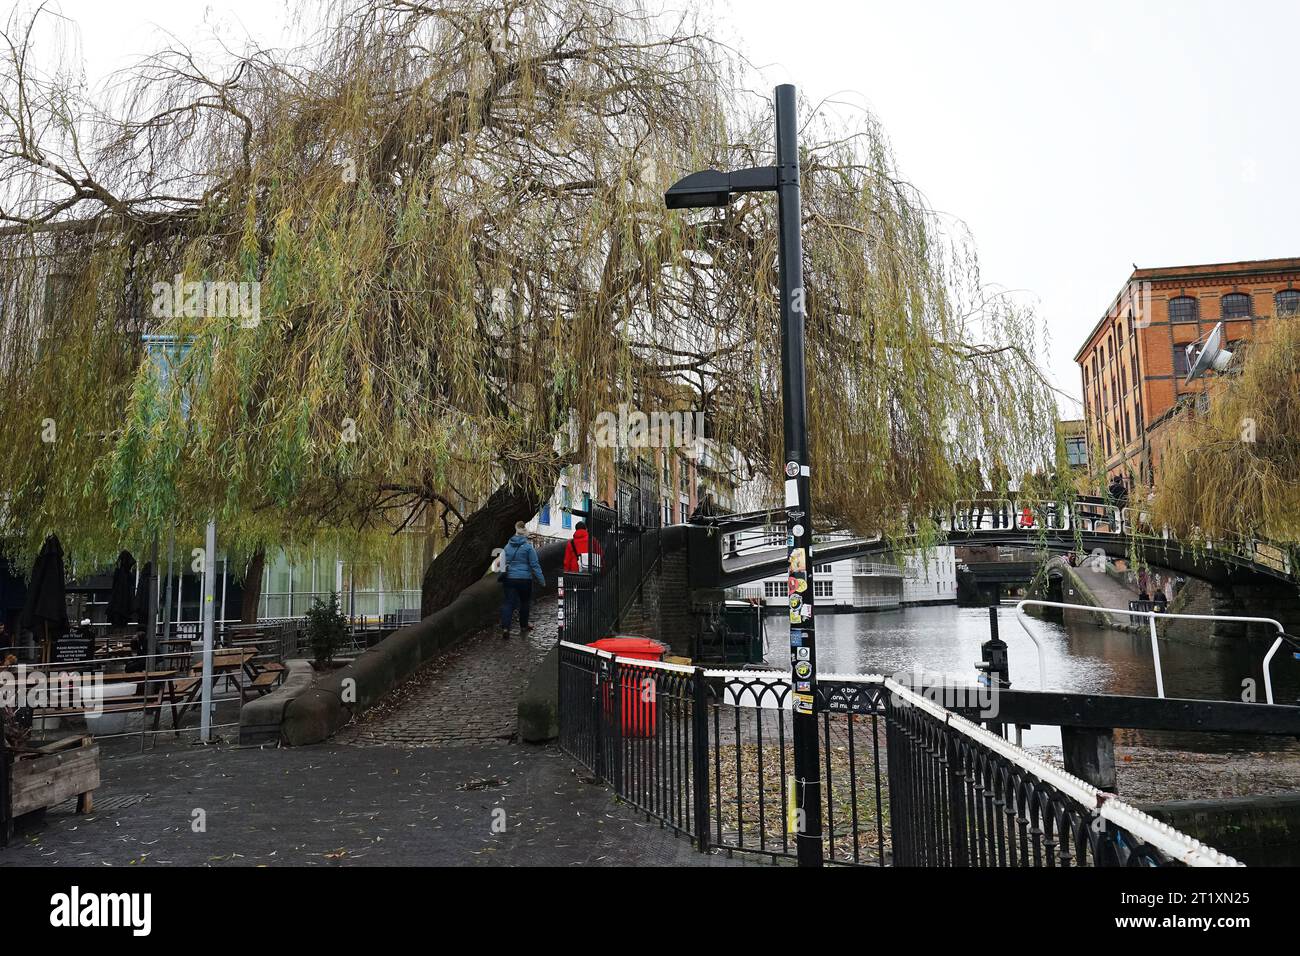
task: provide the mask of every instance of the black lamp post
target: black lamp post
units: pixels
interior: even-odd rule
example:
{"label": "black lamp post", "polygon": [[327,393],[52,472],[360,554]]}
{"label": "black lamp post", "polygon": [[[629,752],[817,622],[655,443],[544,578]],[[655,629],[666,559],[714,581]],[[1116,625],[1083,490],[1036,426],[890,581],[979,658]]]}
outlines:
{"label": "black lamp post", "polygon": [[785,449],[784,483],[790,584],[790,650],[793,686],[792,732],[794,751],[797,856],[800,866],[821,866],[822,858],[819,741],[814,708],[816,681],[816,652],[813,610],[813,558],[805,379],[804,338],[805,295],[803,287],[800,192],[796,92],[794,85],[784,84],[775,90],[776,165],[728,172],[708,170],[685,177],[668,190],[664,198],[669,209],[727,206],[734,194],[769,190],[778,193],[782,355],[782,385]]}

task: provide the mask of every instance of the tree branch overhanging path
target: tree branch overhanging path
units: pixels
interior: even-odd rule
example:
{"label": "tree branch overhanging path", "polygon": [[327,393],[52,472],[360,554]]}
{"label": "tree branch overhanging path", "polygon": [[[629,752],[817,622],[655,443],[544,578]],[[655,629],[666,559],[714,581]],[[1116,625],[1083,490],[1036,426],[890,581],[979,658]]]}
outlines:
{"label": "tree branch overhanging path", "polygon": [[[661,192],[684,171],[770,163],[771,107],[744,93],[747,67],[690,13],[666,15],[623,0],[358,0],[302,8],[310,40],[296,50],[230,49],[214,59],[176,45],[142,61],[100,98],[35,64],[67,25],[44,11],[7,22],[0,79],[0,280],[5,298],[0,374],[3,396],[0,542],[21,560],[51,530],[88,561],[177,527],[191,536],[214,514],[237,566],[260,566],[264,549],[334,542],[357,560],[404,564],[414,548],[429,555],[422,609],[429,614],[482,574],[514,522],[534,514],[564,470],[586,459],[585,436],[598,413],[625,403],[647,410],[704,410],[710,435],[737,448],[746,472],[772,473],[781,461],[774,213],[769,199],[750,195],[723,212],[668,213]],[[1007,297],[985,297],[969,237],[949,234],[897,171],[871,119],[813,112],[805,119],[805,235],[814,493],[827,520],[888,532],[971,489],[967,460],[996,457],[1014,470],[1050,465],[1052,397],[1030,362],[1042,334],[1032,315]],[[257,322],[187,310],[160,317],[156,289],[178,282],[257,283]],[[184,341],[163,383],[148,335]],[[55,422],[57,441],[41,441],[45,421]]]}

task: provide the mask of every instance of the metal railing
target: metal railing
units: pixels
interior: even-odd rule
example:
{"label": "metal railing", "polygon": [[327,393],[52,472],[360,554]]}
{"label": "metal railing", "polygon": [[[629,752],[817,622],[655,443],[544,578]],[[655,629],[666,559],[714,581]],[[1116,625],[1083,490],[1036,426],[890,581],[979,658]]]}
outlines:
{"label": "metal railing", "polygon": [[[1297,548],[1250,538],[1223,540],[1204,538],[1179,543],[1166,528],[1154,528],[1146,511],[1139,507],[1120,506],[1101,498],[1065,500],[979,498],[954,502],[946,511],[932,516],[940,530],[967,539],[965,543],[975,543],[983,533],[997,539],[1011,532],[1061,535],[1071,532],[1154,543],[1203,550],[1217,559],[1288,578],[1296,577]],[[764,556],[784,554],[785,531],[783,518],[776,512],[755,512],[714,517],[706,521],[717,533],[723,571],[731,571],[759,563]],[[882,537],[835,532],[818,535],[817,542],[824,549],[860,543],[865,546],[883,542]]]}
{"label": "metal railing", "polygon": [[1026,606],[1123,615],[1148,619],[1150,645],[1158,697],[1165,698],[1163,674],[1156,619],[1181,620],[1270,625],[1276,632],[1276,636],[1261,663],[1266,693],[1266,704],[1275,704],[1271,670],[1272,660],[1285,642],[1300,647],[1300,641],[1286,633],[1282,624],[1275,619],[1255,616],[1184,614],[1158,610],[1164,603],[1131,601],[1128,609],[1122,609],[1036,600],[1021,600],[1015,607],[1018,623],[1036,646],[1040,690],[1047,690],[1046,665],[1042,645],[1027,623],[1024,613]]}
{"label": "metal railing", "polygon": [[885,679],[890,788],[894,798],[894,860],[900,866],[998,866],[1076,867],[1091,866],[1238,866],[1237,861],[1036,757],[893,680]]}
{"label": "metal railing", "polygon": [[[999,866],[1236,865],[1234,861],[1029,754],[900,683],[879,675],[825,675],[816,682],[816,709],[820,734],[823,850],[827,863],[848,865]],[[561,748],[634,807],[694,841],[695,845],[793,860],[801,822],[793,805],[792,683],[789,672],[716,670],[620,658],[583,645],[560,643],[559,703]]]}
{"label": "metal railing", "polygon": [[650,484],[654,476],[642,469],[639,473],[620,477],[616,508],[593,502],[588,511],[573,512],[583,515],[587,525],[587,553],[579,555],[580,571],[564,571],[558,583],[559,597],[557,608],[560,636],[582,645],[609,634],[618,624],[641,592],[650,573],[658,566],[662,556],[661,519],[656,503],[657,495]]}
{"label": "metal railing", "polygon": [[[69,733],[85,733],[101,740],[138,740],[141,752],[160,735],[171,735],[178,739],[199,734],[203,702],[202,650],[184,638],[176,638],[174,648],[107,661],[101,658],[33,664],[17,664],[0,670],[0,704],[30,713],[32,740],[43,743]],[[284,675],[277,648],[265,650],[251,643],[242,644],[237,639],[213,649],[218,661],[210,682],[211,731],[226,730],[239,727],[239,709],[245,701],[273,689],[278,684],[254,685],[255,676],[262,673]]]}

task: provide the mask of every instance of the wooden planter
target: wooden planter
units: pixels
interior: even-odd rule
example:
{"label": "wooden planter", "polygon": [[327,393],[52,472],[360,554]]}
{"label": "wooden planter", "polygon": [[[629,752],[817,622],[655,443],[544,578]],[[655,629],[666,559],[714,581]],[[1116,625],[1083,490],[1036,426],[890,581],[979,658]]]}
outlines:
{"label": "wooden planter", "polygon": [[14,759],[10,766],[10,804],[8,818],[12,820],[25,814],[57,805],[76,796],[78,813],[90,813],[93,806],[93,792],[100,784],[100,749],[91,736],[72,736],[49,744],[32,753]]}

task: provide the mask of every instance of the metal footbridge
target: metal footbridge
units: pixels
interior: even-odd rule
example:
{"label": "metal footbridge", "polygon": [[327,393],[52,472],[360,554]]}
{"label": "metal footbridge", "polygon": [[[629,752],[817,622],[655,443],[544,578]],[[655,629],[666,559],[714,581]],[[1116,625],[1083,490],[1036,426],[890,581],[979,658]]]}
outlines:
{"label": "metal footbridge", "polygon": [[[937,521],[941,534],[935,544],[1030,547],[1060,553],[1102,553],[1111,558],[1139,558],[1150,564],[1216,583],[1260,577],[1280,581],[1295,581],[1296,556],[1294,549],[1258,540],[1203,540],[1193,545],[1176,539],[1166,531],[1153,528],[1139,510],[1083,500],[1073,502],[1009,499],[983,499],[955,502]],[[698,587],[732,587],[782,574],[788,566],[784,512],[773,510],[695,518],[689,526],[691,586]],[[817,565],[914,549],[923,546],[919,536],[887,537],[830,530],[816,535],[813,559]]]}

